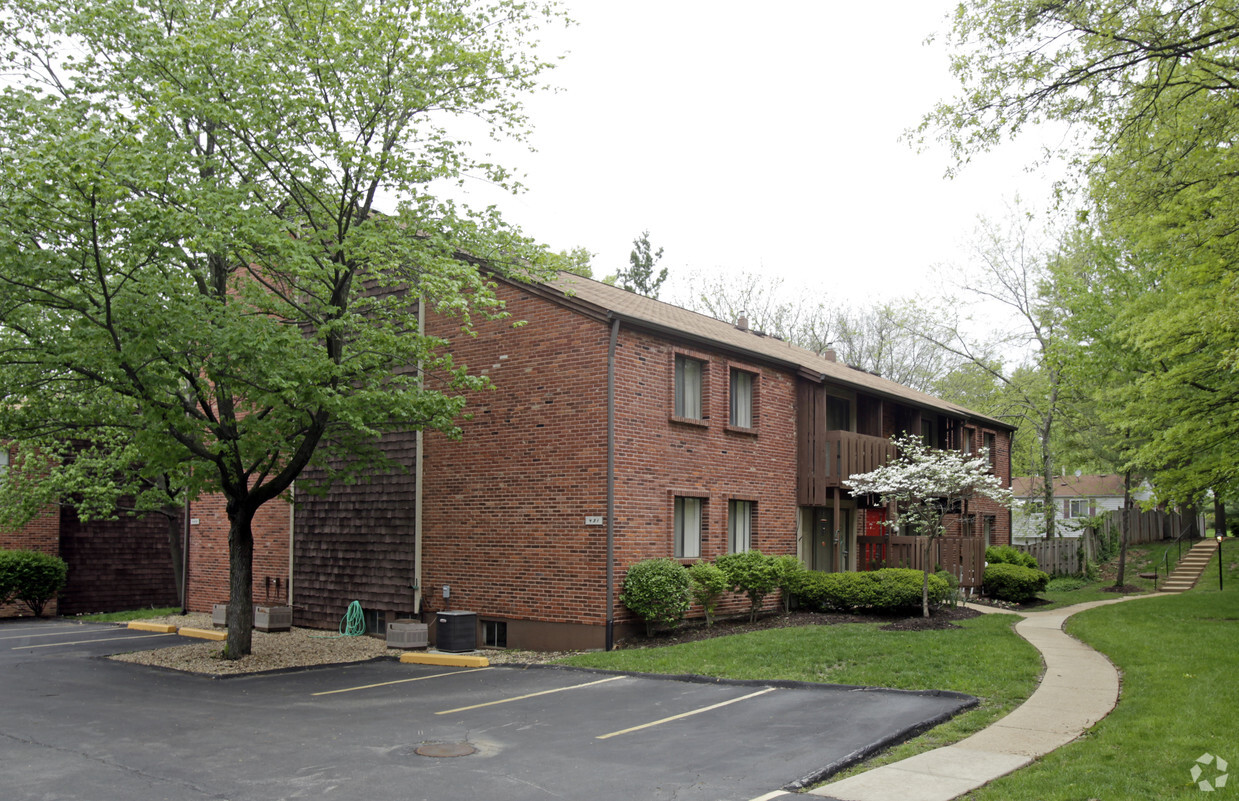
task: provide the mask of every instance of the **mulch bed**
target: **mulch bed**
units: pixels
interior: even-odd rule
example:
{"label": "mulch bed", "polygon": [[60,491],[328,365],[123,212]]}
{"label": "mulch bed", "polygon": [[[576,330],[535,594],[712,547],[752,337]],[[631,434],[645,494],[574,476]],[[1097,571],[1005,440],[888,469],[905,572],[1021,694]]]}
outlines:
{"label": "mulch bed", "polygon": [[978,611],[960,606],[933,609],[929,618],[923,618],[918,611],[913,615],[844,614],[796,611],[789,614],[767,612],[751,624],[746,616],[718,620],[709,628],[700,620],[687,621],[673,630],[657,632],[653,637],[639,636],[625,640],[621,646],[627,648],[655,647],[692,642],[723,636],[780,628],[816,625],[832,625],[848,623],[884,623],[881,630],[906,631],[931,630],[958,628],[954,621],[967,619],[981,615]]}

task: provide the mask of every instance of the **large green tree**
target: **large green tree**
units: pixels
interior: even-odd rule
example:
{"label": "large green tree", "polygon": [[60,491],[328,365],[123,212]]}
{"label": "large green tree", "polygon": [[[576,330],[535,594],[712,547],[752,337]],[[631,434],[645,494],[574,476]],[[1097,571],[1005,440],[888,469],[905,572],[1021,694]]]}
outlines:
{"label": "large green tree", "polygon": [[1045,3],[1034,0],[980,0],[961,5],[953,30],[960,94],[938,106],[922,125],[950,142],[959,161],[1039,122],[1069,123],[1075,135],[1066,140],[1088,196],[1077,199],[1091,231],[1111,253],[1088,274],[1084,291],[1109,299],[1103,315],[1089,312],[1089,299],[1078,293],[1064,298],[1065,309],[1094,326],[1076,336],[1089,358],[1109,358],[1116,369],[1093,365],[1103,381],[1097,392],[1106,423],[1126,435],[1126,467],[1153,474],[1155,487],[1164,499],[1187,503],[1233,492],[1238,460],[1233,409],[1239,398],[1239,303],[1239,203],[1239,162],[1233,146],[1239,131],[1239,4],[1235,0],[1105,1],[1090,3]]}
{"label": "large green tree", "polygon": [[253,518],[259,507],[285,493],[306,466],[316,462],[332,475],[384,465],[376,436],[395,427],[426,427],[453,434],[463,402],[459,390],[479,385],[444,353],[444,343],[419,333],[419,305],[460,316],[502,313],[480,264],[517,275],[529,246],[491,214],[472,214],[434,197],[434,183],[473,174],[503,184],[505,171],[476,157],[458,121],[520,138],[528,131],[520,99],[538,86],[547,64],[530,45],[537,27],[558,17],[553,6],[500,0],[299,0],[104,0],[88,3],[13,0],[0,23],[6,75],[0,109],[0,436],[26,441],[30,450],[68,438],[126,441],[117,470],[135,470],[150,481],[166,476],[172,493],[222,492],[229,520],[230,592],[226,656],[237,659],[251,651]]}

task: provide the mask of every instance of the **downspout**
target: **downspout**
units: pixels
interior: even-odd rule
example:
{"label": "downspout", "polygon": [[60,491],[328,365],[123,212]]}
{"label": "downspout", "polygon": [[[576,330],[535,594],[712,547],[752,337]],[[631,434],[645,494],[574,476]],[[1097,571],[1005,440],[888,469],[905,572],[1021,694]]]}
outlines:
{"label": "downspout", "polygon": [[607,498],[606,521],[606,611],[605,650],[612,651],[614,644],[614,556],[615,468],[615,357],[620,320],[616,317],[612,317],[608,359],[607,398],[607,481],[606,488]]}
{"label": "downspout", "polygon": [[[415,433],[415,491],[414,532],[415,540],[413,589],[414,593],[414,604],[413,615],[415,619],[420,620],[423,596],[422,589],[422,542],[423,536],[422,523],[423,501],[423,431],[419,427]],[[418,337],[425,337],[425,311],[424,296],[419,296],[418,305]],[[423,363],[420,358],[417,365],[418,387],[421,388],[423,377]]]}

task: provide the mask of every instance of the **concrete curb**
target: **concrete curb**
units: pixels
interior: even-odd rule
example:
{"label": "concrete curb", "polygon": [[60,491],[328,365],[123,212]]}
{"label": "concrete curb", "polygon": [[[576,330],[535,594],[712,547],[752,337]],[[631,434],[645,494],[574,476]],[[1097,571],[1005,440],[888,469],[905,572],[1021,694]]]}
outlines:
{"label": "concrete curb", "polygon": [[182,627],[176,631],[181,636],[208,640],[217,641],[223,641],[227,639],[227,633],[224,631],[219,631]]}
{"label": "concrete curb", "polygon": [[1113,710],[1119,695],[1119,673],[1106,657],[1063,631],[1064,621],[1079,611],[1135,599],[1160,596],[1156,593],[1079,604],[1051,611],[1022,613],[999,609],[975,607],[984,612],[1004,612],[1023,616],[1014,629],[1041,652],[1046,668],[1036,690],[1024,703],[999,721],[959,742],[810,790],[809,794],[839,801],[886,801],[895,797],[905,801],[948,801],[1022,767],[1079,737]]}
{"label": "concrete curb", "polygon": [[160,633],[173,633],[177,631],[177,627],[169,624],[160,624],[135,621],[127,623],[127,629]]}
{"label": "concrete curb", "polygon": [[415,653],[411,652],[401,655],[399,661],[403,664],[420,664],[440,666],[465,667],[489,667],[489,660],[481,656],[463,655],[433,652],[421,652]]}

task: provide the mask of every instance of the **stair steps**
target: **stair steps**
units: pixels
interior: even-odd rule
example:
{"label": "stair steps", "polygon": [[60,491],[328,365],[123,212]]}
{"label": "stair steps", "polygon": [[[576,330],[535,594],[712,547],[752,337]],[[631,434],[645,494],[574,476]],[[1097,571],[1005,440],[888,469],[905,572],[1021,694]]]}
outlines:
{"label": "stair steps", "polygon": [[1191,589],[1197,582],[1218,548],[1218,542],[1214,539],[1207,539],[1199,542],[1184,556],[1159,589],[1162,592],[1181,592]]}

